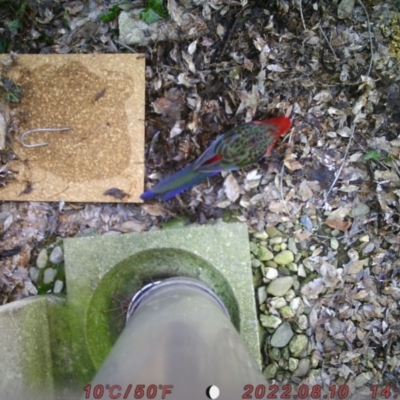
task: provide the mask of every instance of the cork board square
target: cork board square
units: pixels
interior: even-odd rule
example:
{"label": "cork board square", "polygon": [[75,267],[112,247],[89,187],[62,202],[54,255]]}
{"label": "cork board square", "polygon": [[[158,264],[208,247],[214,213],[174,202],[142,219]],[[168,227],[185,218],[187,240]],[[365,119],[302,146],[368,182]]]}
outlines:
{"label": "cork board square", "polygon": [[[12,135],[11,144],[19,159],[10,162],[10,169],[16,172],[16,179],[0,190],[0,199],[5,200],[29,201],[112,202],[141,202],[139,197],[143,190],[144,172],[144,112],[145,84],[144,77],[145,61],[143,56],[129,54],[55,55],[20,55],[8,75],[14,82],[22,87],[21,103],[11,106],[12,120],[18,132]],[[27,148],[20,143],[21,134],[28,130],[40,128],[55,128],[70,127],[69,131],[31,133],[23,140],[27,144],[47,142],[48,146]],[[121,199],[103,194],[111,188],[117,188],[128,195]],[[30,185],[33,190],[24,190]]]}

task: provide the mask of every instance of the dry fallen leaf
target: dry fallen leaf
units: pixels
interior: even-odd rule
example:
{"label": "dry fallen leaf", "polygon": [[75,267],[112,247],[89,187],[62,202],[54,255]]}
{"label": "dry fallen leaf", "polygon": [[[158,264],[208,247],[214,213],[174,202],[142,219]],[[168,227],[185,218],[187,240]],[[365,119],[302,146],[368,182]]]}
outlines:
{"label": "dry fallen leaf", "polygon": [[328,219],[323,223],[326,225],[332,228],[333,229],[337,229],[341,231],[345,232],[349,229],[352,224],[352,222],[348,221],[343,221],[336,219]]}
{"label": "dry fallen leaf", "polygon": [[6,135],[7,129],[7,125],[6,120],[2,113],[0,111],[0,151],[5,149]]}
{"label": "dry fallen leaf", "polygon": [[179,90],[175,88],[173,88],[165,92],[164,97],[159,98],[152,103],[154,110],[157,114],[161,114],[162,116],[171,118],[174,122],[180,119],[181,115],[182,103],[182,96]]}
{"label": "dry fallen leaf", "polygon": [[240,194],[240,187],[237,181],[232,174],[229,174],[226,178],[224,182],[224,186],[225,192],[228,198],[231,202],[235,202],[238,198]]}
{"label": "dry fallen leaf", "polygon": [[306,201],[313,197],[313,193],[308,184],[306,181],[302,181],[300,184],[299,189],[299,194],[302,200],[302,201]]}
{"label": "dry fallen leaf", "polygon": [[300,241],[306,240],[310,238],[312,236],[312,232],[310,232],[308,231],[303,229],[299,229],[299,230],[293,232],[294,236]]}
{"label": "dry fallen leaf", "polygon": [[113,230],[116,230],[124,233],[133,232],[140,232],[144,231],[145,227],[145,224],[137,221],[129,220],[131,221],[126,221],[113,227]]}
{"label": "dry fallen leaf", "polygon": [[324,290],[325,286],[322,278],[317,278],[302,287],[301,292],[301,293],[307,297],[311,297],[320,293]]}
{"label": "dry fallen leaf", "polygon": [[286,155],[284,160],[284,164],[290,171],[294,171],[299,170],[303,168],[303,165],[296,159],[296,155],[292,153]]}
{"label": "dry fallen leaf", "polygon": [[142,205],[142,207],[149,215],[154,216],[163,216],[164,214],[162,206],[158,203],[154,204],[146,204]]}

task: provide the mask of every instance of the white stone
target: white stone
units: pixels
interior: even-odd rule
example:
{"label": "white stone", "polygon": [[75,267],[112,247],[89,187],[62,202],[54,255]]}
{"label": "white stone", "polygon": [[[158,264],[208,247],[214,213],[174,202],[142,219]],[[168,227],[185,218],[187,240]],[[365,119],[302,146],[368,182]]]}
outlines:
{"label": "white stone", "polygon": [[40,269],[45,267],[47,263],[48,259],[47,251],[46,249],[42,249],[39,253],[39,254],[36,261],[36,266]]}
{"label": "white stone", "polygon": [[266,269],[265,267],[265,277],[270,280],[273,280],[277,278],[278,277],[278,273],[277,269],[271,267],[267,267]]}
{"label": "white stone", "polygon": [[302,303],[302,301],[300,297],[294,297],[290,302],[290,306],[293,311],[297,311],[301,305]]}
{"label": "white stone", "polygon": [[45,270],[43,279],[43,283],[46,284],[51,283],[54,279],[57,273],[57,271],[56,270],[52,268],[49,268]]}
{"label": "white stone", "polygon": [[274,308],[277,309],[279,309],[287,305],[287,304],[284,298],[280,297],[275,297],[277,298],[274,298],[269,301],[269,305]]}
{"label": "white stone", "polygon": [[62,290],[64,285],[63,281],[60,280],[56,280],[54,284],[53,293],[60,293]]}
{"label": "white stone", "polygon": [[49,258],[51,263],[56,264],[58,264],[62,262],[64,258],[63,252],[60,246],[56,246],[52,251]]}

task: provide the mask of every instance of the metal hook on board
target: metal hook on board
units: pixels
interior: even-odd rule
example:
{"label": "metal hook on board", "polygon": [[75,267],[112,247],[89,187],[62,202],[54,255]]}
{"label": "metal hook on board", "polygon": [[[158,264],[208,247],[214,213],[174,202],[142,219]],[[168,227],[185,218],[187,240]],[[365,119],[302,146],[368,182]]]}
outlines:
{"label": "metal hook on board", "polygon": [[70,127],[66,127],[64,128],[41,128],[29,130],[23,133],[20,138],[20,143],[25,147],[30,148],[46,146],[49,144],[45,142],[34,144],[26,144],[24,141],[27,135],[37,132],[50,132],[63,131],[67,131],[71,129]]}

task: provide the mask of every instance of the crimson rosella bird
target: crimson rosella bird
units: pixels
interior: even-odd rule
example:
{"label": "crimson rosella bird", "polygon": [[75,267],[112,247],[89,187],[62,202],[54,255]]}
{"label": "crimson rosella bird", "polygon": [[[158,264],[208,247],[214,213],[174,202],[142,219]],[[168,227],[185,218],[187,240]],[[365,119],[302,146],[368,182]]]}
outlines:
{"label": "crimson rosella bird", "polygon": [[185,190],[190,188],[197,184],[204,179],[215,175],[222,171],[231,171],[247,166],[260,160],[263,156],[267,156],[275,145],[279,138],[290,129],[291,125],[290,119],[285,117],[277,117],[263,121],[254,121],[237,126],[231,129],[224,134],[218,137],[202,155],[197,160],[190,164],[180,171],[156,185],[152,188],[141,195],[141,199],[146,200],[157,198],[164,200],[168,200]]}

